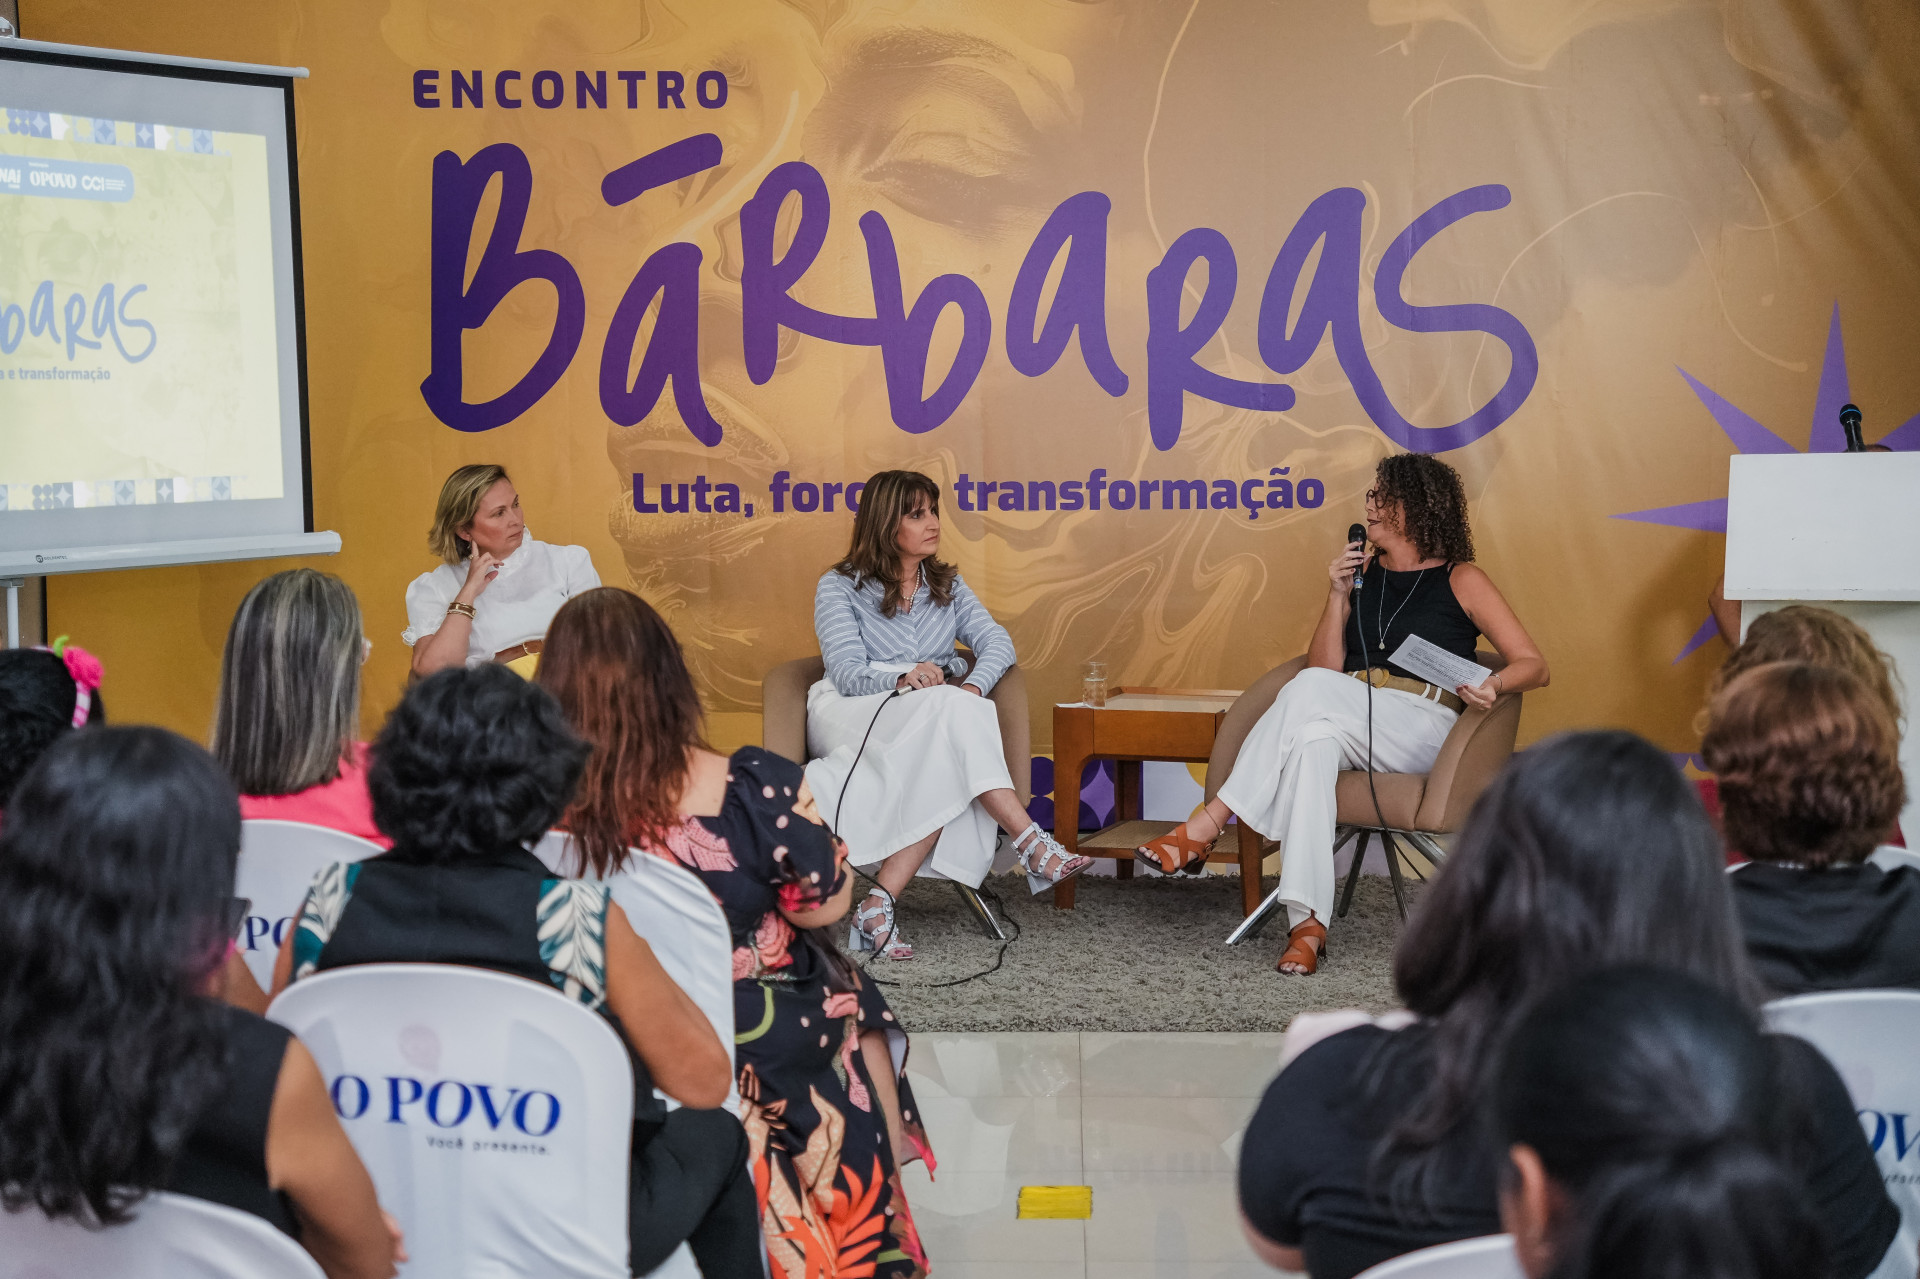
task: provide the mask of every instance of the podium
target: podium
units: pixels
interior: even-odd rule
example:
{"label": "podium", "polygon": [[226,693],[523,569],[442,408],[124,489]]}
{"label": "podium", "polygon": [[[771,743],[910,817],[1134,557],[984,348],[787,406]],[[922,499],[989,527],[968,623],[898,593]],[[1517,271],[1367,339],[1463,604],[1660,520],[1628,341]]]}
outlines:
{"label": "podium", "polygon": [[1759,614],[1793,603],[1817,605],[1845,615],[1863,626],[1894,662],[1908,710],[1900,751],[1909,800],[1900,820],[1910,842],[1920,838],[1920,737],[1913,722],[1914,690],[1920,689],[1920,454],[1910,453],[1740,455],[1731,459],[1724,594],[1741,603],[1742,634]]}

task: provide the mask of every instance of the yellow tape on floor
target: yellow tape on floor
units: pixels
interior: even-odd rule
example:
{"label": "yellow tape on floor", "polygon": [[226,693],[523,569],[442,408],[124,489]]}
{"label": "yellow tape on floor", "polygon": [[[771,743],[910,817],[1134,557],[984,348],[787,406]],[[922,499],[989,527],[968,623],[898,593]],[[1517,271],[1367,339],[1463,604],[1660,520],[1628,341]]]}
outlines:
{"label": "yellow tape on floor", "polygon": [[1017,1204],[1017,1219],[1090,1219],[1092,1208],[1091,1186],[1024,1186],[1019,1192]]}

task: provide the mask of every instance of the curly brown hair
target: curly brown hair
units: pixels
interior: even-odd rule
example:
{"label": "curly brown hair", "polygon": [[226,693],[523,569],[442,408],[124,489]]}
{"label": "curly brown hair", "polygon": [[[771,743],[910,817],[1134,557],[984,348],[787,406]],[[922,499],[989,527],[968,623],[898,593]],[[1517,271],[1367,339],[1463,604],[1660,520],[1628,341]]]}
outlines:
{"label": "curly brown hair", "polygon": [[1376,468],[1375,491],[1383,510],[1397,509],[1401,530],[1422,558],[1438,558],[1455,563],[1467,563],[1475,559],[1464,488],[1457,472],[1448,464],[1427,454],[1403,453],[1383,457]]}
{"label": "curly brown hair", "polygon": [[1854,621],[1830,610],[1807,605],[1792,605],[1759,615],[1748,627],[1744,641],[1731,653],[1711,679],[1707,693],[1709,702],[1740,675],[1761,665],[1784,662],[1802,662],[1850,673],[1860,680],[1883,702],[1897,725],[1903,717],[1897,681],[1891,659],[1877,648],[1869,634]]}
{"label": "curly brown hair", "polygon": [[1891,831],[1905,802],[1905,784],[1898,756],[1899,731],[1881,696],[1849,672],[1803,662],[1760,665],[1734,678],[1712,703],[1710,725],[1701,748],[1706,764],[1718,774],[1725,835],[1729,846],[1758,861],[1792,861],[1816,868],[1862,861]]}

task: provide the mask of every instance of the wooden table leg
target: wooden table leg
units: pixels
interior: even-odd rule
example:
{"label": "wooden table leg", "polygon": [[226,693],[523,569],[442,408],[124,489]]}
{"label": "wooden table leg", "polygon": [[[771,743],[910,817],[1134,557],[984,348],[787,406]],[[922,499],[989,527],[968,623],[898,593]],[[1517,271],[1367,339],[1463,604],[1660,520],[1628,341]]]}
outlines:
{"label": "wooden table leg", "polygon": [[[1056,708],[1054,720],[1054,837],[1071,854],[1078,852],[1078,813],[1081,791],[1081,778],[1092,749],[1092,712],[1077,708]],[[1056,909],[1069,910],[1074,908],[1076,883],[1071,879],[1052,890]]]}
{"label": "wooden table leg", "polygon": [[1245,822],[1236,820],[1242,895],[1243,917],[1252,915],[1263,899],[1261,876],[1263,858],[1261,837]]}
{"label": "wooden table leg", "polygon": [[[1143,798],[1143,763],[1139,760],[1121,759],[1116,761],[1116,779],[1115,784],[1116,802],[1115,821],[1136,821],[1141,819]],[[1133,859],[1128,856],[1117,859],[1116,872],[1119,879],[1132,879],[1135,867]]]}

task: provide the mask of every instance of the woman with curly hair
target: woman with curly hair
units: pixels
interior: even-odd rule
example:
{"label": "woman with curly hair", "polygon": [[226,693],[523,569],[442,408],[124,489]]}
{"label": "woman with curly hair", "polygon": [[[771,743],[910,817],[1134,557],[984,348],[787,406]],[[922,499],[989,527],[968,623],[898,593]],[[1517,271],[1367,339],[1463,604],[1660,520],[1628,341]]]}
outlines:
{"label": "woman with curly hair", "polygon": [[[1868,632],[1853,620],[1829,609],[1796,603],[1760,614],[1747,629],[1747,634],[1712,677],[1706,693],[1709,707],[1738,677],[1755,668],[1772,663],[1806,663],[1853,675],[1880,701],[1897,726],[1903,718],[1899,681],[1891,658],[1877,647]],[[1718,780],[1710,776],[1695,780],[1703,804],[1716,823],[1722,819]],[[1695,730],[1704,734],[1710,724],[1710,709],[1703,708],[1696,719]],[[1896,821],[1885,841],[1904,847],[1905,840]],[[1729,861],[1737,863],[1746,857],[1737,844],[1730,844]]]}
{"label": "woman with curly hair", "polygon": [[1809,663],[1776,663],[1750,669],[1731,681],[1714,700],[1702,754],[1719,775],[1723,825],[1728,842],[1749,858],[1729,876],[1753,967],[1772,990],[1782,995],[1850,988],[1920,988],[1920,872],[1905,866],[1886,871],[1868,860],[1906,800],[1897,725],[1878,690],[1849,673]]}
{"label": "woman with curly hair", "polygon": [[[639,1276],[657,1269],[685,1241],[706,1279],[761,1279],[760,1248],[745,1132],[722,1106],[730,1088],[730,1057],[703,1013],[673,981],[603,884],[559,878],[528,850],[567,809],[588,754],[550,694],[497,663],[441,670],[411,686],[373,744],[368,780],[375,821],[394,847],[362,862],[333,864],[317,874],[276,961],[275,993],[316,973],[359,964],[428,963],[484,968],[536,982],[604,1017],[625,1043],[634,1078],[634,1106],[629,1138],[629,1255],[624,1267]],[[530,1247],[577,1255],[572,1226],[530,1203],[513,1226]],[[681,1104],[670,1112],[655,1090]]]}
{"label": "woman with curly hair", "polygon": [[[1397,454],[1381,459],[1366,499],[1366,528],[1372,554],[1361,541],[1348,544],[1329,565],[1330,589],[1308,651],[1308,667],[1288,682],[1249,734],[1230,777],[1199,814],[1136,852],[1137,857],[1162,873],[1204,871],[1206,851],[1232,814],[1284,847],[1280,891],[1289,911],[1290,937],[1277,968],[1287,974],[1316,972],[1333,903],[1337,776],[1340,770],[1369,767],[1382,772],[1426,773],[1458,715],[1467,706],[1490,708],[1499,696],[1546,686],[1548,664],[1489,576],[1475,564],[1464,489],[1453,468],[1426,454]],[[1478,686],[1435,688],[1387,659],[1412,635],[1470,661],[1483,634],[1506,661],[1504,667]],[[1374,685],[1370,729],[1367,683]]]}

